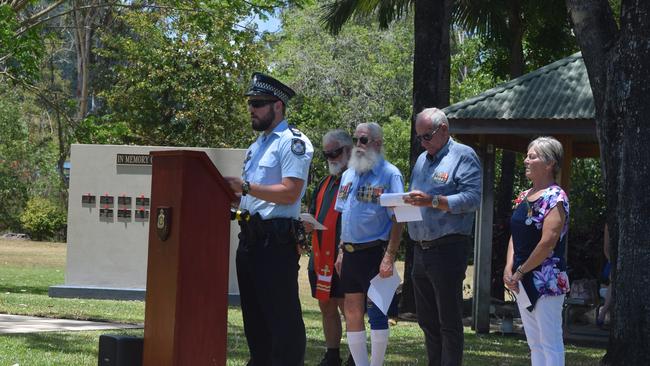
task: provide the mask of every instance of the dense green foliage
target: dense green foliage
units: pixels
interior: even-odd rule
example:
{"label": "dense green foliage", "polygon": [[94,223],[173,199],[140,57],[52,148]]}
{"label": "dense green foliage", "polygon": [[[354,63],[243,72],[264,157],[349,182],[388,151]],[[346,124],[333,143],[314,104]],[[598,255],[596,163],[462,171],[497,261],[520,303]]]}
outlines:
{"label": "dense green foliage", "polygon": [[64,229],[66,221],[66,212],[57,205],[46,198],[38,197],[32,197],[28,202],[20,217],[20,220],[23,227],[35,240],[41,240],[62,237],[62,230]]}
{"label": "dense green foliage", "polygon": [[[247,126],[245,105],[242,97],[252,72],[261,68],[262,49],[260,44],[254,42],[256,31],[233,26],[251,11],[243,2],[232,2],[227,5],[216,1],[196,3],[196,10],[133,8],[116,14],[119,26],[102,31],[102,47],[95,50],[101,57],[99,79],[97,83],[104,106],[94,113],[100,117],[92,120],[92,124],[126,126],[131,132],[131,136],[123,136],[124,130],[113,131],[127,141],[141,144],[227,147],[240,147],[241,142],[252,138]],[[90,132],[106,133],[89,128]],[[89,121],[86,127],[92,127]]]}
{"label": "dense green foliage", "polygon": [[28,132],[27,127],[14,100],[3,97],[0,101],[0,203],[0,229],[5,228],[17,229],[19,225],[19,216],[28,198],[29,170],[24,157],[28,152]]}
{"label": "dense green foliage", "polygon": [[512,76],[512,72],[519,67],[512,64],[519,62],[512,57],[523,56],[523,73],[531,71],[577,51],[577,47],[565,5],[563,0],[550,0],[542,2],[535,0],[522,0],[514,2],[492,1],[477,1],[455,0],[452,14],[454,22],[458,28],[475,35],[481,39],[484,46],[481,57],[484,63],[494,76],[503,79],[519,76],[519,72]]}
{"label": "dense green foliage", "polygon": [[452,33],[452,40],[450,100],[451,104],[457,103],[469,98],[477,95],[495,86],[503,80],[496,76],[485,62],[483,58],[485,47],[484,41],[480,37],[470,35],[460,30]]}
{"label": "dense green foliage", "polygon": [[50,195],[55,200],[59,199],[60,182],[55,172],[56,162],[52,141],[41,131],[47,128],[46,121],[40,122],[40,114],[34,100],[29,97],[18,89],[11,90],[0,86],[0,231],[8,230],[21,231],[20,215],[31,195]]}
{"label": "dense green foliage", "polygon": [[600,275],[605,261],[603,246],[603,234],[605,222],[606,204],[600,159],[574,159],[572,165],[571,186],[568,192],[571,206],[570,221],[568,263],[572,272],[573,278],[597,278],[604,280]]}
{"label": "dense green foliage", "polygon": [[38,77],[40,68],[40,62],[45,53],[45,49],[39,27],[34,27],[20,33],[22,27],[19,17],[9,4],[0,4],[0,81],[2,81],[2,74],[9,75],[14,78],[19,79],[32,79]]}
{"label": "dense green foliage", "polygon": [[[393,131],[385,131],[385,146],[387,159],[399,167],[403,173],[408,171],[408,137],[410,114],[412,60],[412,30],[407,22],[397,23],[385,31],[378,30],[374,24],[349,24],[335,37],[323,31],[319,18],[319,5],[313,3],[303,8],[291,8],[283,13],[283,31],[271,41],[273,52],[269,54],[268,64],[272,65],[274,74],[294,87],[298,95],[292,102],[289,119],[303,130],[311,139],[316,151],[320,151],[321,138],[328,129],[341,128],[352,133],[357,123],[374,121]],[[324,160],[317,154],[316,165],[317,176],[324,175]],[[407,131],[405,136],[399,131]]]}
{"label": "dense green foliage", "polygon": [[[269,53],[268,65],[272,65],[274,74],[295,88],[298,95],[291,103],[289,120],[300,127],[311,139],[316,151],[320,150],[321,143],[320,138],[329,129],[342,128],[352,133],[357,123],[375,121],[382,125],[384,132],[384,146],[387,159],[398,167],[407,181],[410,174],[408,162],[411,112],[413,40],[412,19],[408,18],[393,23],[382,31],[377,23],[368,21],[348,22],[335,37],[324,32],[320,23],[321,9],[317,3],[300,8],[291,8],[283,13],[283,32],[269,40],[274,52]],[[497,81],[487,68],[482,67],[481,56],[482,43],[479,38],[468,36],[461,31],[454,34],[451,78],[453,101],[460,101],[495,85]],[[318,153],[314,160],[314,171],[316,178],[325,175],[325,161]]]}

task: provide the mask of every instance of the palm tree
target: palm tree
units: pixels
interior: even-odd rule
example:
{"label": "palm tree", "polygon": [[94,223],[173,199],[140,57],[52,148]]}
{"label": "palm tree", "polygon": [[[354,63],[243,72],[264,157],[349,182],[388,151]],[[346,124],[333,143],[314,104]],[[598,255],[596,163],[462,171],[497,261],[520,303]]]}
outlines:
{"label": "palm tree", "polygon": [[[450,40],[449,36],[452,0],[428,0],[424,1],[404,0],[336,0],[323,6],[323,21],[331,33],[336,34],[351,17],[366,18],[376,15],[382,28],[387,28],[391,22],[403,16],[409,8],[413,6],[414,36],[413,91],[409,166],[411,170],[422,149],[415,137],[415,115],[425,108],[434,106],[441,108],[449,106],[450,83]],[[400,304],[400,313],[415,313],[415,304],[410,276],[405,275]],[[410,273],[412,268],[413,250],[412,245],[406,245],[405,273]]]}

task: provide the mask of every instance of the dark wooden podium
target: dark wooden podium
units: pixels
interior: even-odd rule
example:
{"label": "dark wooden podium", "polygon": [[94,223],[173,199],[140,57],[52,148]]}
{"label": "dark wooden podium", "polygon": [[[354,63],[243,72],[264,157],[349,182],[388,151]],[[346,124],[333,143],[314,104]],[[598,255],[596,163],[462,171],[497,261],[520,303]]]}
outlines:
{"label": "dark wooden podium", "polygon": [[226,365],[227,309],[230,233],[230,203],[235,195],[204,152],[181,150],[152,152],[153,159],[150,226],[149,237],[143,361],[143,366],[181,366]]}

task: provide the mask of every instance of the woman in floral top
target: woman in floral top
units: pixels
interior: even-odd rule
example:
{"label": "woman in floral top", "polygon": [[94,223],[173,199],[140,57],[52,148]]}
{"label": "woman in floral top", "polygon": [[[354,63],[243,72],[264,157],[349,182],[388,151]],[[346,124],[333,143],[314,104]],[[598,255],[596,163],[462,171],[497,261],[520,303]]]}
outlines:
{"label": "woman in floral top", "polygon": [[524,162],[526,176],[532,183],[532,188],[521,193],[515,201],[515,206],[511,221],[511,232],[504,275],[504,284],[517,294],[517,301],[528,343],[531,350],[531,362],[533,366],[564,366],[564,350],[562,334],[562,307],[565,295],[569,290],[568,278],[566,274],[566,261],[564,255],[568,228],[569,204],[567,195],[555,182],[555,178],[559,171],[563,153],[562,144],[552,137],[540,137],[531,142]]}

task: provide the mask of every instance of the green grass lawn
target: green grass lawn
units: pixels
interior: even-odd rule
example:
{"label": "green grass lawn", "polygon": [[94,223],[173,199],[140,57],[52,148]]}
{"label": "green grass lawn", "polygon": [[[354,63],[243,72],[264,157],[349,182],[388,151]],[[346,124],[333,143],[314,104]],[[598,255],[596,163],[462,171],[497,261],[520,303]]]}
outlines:
{"label": "green grass lawn", "polygon": [[[47,291],[49,286],[63,284],[65,267],[65,244],[0,240],[0,313],[108,321],[140,324],[144,322],[144,303],[140,301],[86,300],[48,298]],[[143,336],[143,329],[84,332],[48,332],[13,335],[0,335],[0,366],[9,366],[17,364],[21,366],[84,365],[97,365],[98,339],[101,334],[118,334]],[[497,334],[477,335],[466,327],[464,365],[529,365],[529,352],[525,341],[516,337],[502,336]],[[423,335],[416,323],[401,321],[391,328],[390,342],[385,365],[422,365],[426,363]],[[303,310],[307,334],[307,344],[306,365],[316,365],[324,350],[318,305],[308,294],[308,285],[303,269],[300,280]],[[247,348],[242,325],[241,310],[236,307],[230,307],[228,315],[228,365],[245,365],[247,360]],[[597,365],[604,353],[604,349],[566,346],[566,365]]]}

